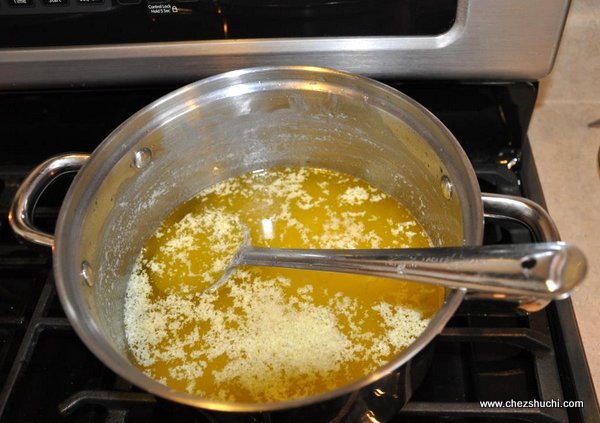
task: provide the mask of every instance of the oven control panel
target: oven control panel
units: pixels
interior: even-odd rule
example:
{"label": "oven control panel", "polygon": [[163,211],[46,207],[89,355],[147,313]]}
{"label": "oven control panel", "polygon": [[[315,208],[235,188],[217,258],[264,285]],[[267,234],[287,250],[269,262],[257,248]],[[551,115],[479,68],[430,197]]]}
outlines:
{"label": "oven control panel", "polygon": [[290,65],[326,66],[377,78],[489,80],[534,80],[546,76],[552,68],[571,0],[389,0],[0,0],[0,89],[19,89],[23,87],[61,87],[190,82],[201,77],[242,67]]}
{"label": "oven control panel", "polygon": [[[120,15],[123,7],[133,9],[135,9],[135,15],[140,16],[147,14],[151,15],[155,14],[190,13],[194,12],[190,6],[191,4],[200,2],[197,0],[0,0],[0,16],[25,16],[46,15],[51,14],[56,15],[75,14],[73,13],[82,14],[93,12],[106,12],[113,11]],[[129,15],[132,9],[125,13]],[[133,8],[130,6],[138,6]]]}
{"label": "oven control panel", "polygon": [[0,0],[0,48],[18,48],[87,45],[242,39],[365,36],[437,35],[448,31],[456,20],[458,0],[205,0]]}
{"label": "oven control panel", "polygon": [[101,12],[110,10],[112,6],[111,0],[0,0],[0,16],[12,16],[37,15],[82,13],[93,12]]}

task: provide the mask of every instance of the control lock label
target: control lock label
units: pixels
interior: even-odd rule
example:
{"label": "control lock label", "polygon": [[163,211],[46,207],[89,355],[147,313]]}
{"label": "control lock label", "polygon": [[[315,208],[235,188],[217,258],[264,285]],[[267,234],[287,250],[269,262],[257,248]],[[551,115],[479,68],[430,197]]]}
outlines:
{"label": "control lock label", "polygon": [[148,9],[149,13],[154,14],[163,14],[178,13],[178,7],[174,5],[166,4],[148,4]]}

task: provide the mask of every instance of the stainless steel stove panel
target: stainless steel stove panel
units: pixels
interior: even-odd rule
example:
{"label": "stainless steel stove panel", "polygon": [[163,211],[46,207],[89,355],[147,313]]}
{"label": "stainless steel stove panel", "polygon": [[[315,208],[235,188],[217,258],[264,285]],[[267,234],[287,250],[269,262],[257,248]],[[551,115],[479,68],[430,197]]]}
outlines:
{"label": "stainless steel stove panel", "polygon": [[179,82],[189,82],[199,77],[242,67],[274,65],[307,65],[326,66],[379,78],[390,77],[409,79],[459,79],[534,80],[547,75],[552,67],[570,2],[565,0],[459,0],[455,23],[449,31],[438,36],[382,37],[334,37],[261,39],[202,41],[49,48],[8,49],[0,50],[0,90],[24,87],[50,87]]}

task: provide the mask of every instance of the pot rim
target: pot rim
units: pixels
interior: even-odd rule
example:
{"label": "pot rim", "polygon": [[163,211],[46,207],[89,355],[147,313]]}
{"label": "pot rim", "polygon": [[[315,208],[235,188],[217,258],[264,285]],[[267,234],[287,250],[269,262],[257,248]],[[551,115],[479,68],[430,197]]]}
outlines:
{"label": "pot rim", "polygon": [[[274,411],[304,406],[337,398],[368,386],[402,366],[429,344],[443,329],[463,300],[466,290],[460,289],[450,291],[443,306],[433,317],[424,332],[408,347],[384,365],[362,378],[333,390],[310,396],[278,402],[253,403],[231,402],[206,399],[199,396],[174,390],[145,375],[127,359],[116,351],[105,338],[83,303],[82,285],[79,280],[78,264],[73,261],[72,246],[76,244],[81,227],[73,224],[76,210],[86,197],[86,182],[92,179],[100,161],[113,162],[128,154],[130,147],[136,144],[138,140],[128,140],[128,145],[119,145],[119,138],[128,126],[141,116],[178,97],[189,91],[220,81],[234,83],[247,74],[298,72],[304,72],[353,80],[357,85],[366,84],[373,86],[389,99],[398,98],[412,106],[426,119],[435,125],[449,141],[452,152],[461,162],[466,179],[477,198],[470,198],[477,204],[471,204],[477,217],[472,234],[466,243],[474,245],[481,244],[483,235],[483,207],[479,188],[474,171],[466,155],[453,135],[431,112],[411,98],[389,86],[365,77],[332,69],[309,66],[271,66],[236,70],[217,75],[188,84],[160,98],[141,109],[120,125],[94,150],[88,161],[78,173],[68,191],[58,216],[53,251],[53,267],[57,291],[65,313],[76,333],[88,348],[106,365],[117,374],[143,389],[166,399],[194,407],[217,411],[238,412],[255,412]],[[69,272],[78,274],[76,278],[68,278]]]}

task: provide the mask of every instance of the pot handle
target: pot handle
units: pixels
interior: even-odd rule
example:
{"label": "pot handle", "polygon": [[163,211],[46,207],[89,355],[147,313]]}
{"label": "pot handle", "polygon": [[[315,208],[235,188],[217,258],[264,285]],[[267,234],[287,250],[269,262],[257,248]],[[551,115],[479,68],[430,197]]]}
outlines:
{"label": "pot handle", "polygon": [[[560,236],[557,228],[554,222],[548,213],[538,204],[530,200],[520,197],[487,193],[482,193],[482,197],[485,219],[490,221],[507,220],[513,221],[521,224],[528,228],[533,235],[535,242],[553,242],[560,241]],[[520,309],[527,312],[533,312],[541,310],[550,303],[550,300],[537,299],[528,297],[514,296],[506,295],[501,297],[497,294],[489,294],[478,292],[468,291],[465,298],[471,300],[503,300],[516,303],[516,306]]]}
{"label": "pot handle", "polygon": [[551,217],[542,206],[537,203],[527,199],[520,197],[487,193],[483,193],[482,198],[484,210],[484,216],[486,220],[510,220],[515,221],[524,225],[532,232],[535,242],[551,242],[560,241],[560,236],[557,228]]}
{"label": "pot handle", "polygon": [[44,191],[55,179],[64,174],[78,171],[87,161],[90,155],[77,153],[78,154],[66,154],[53,157],[45,161],[32,170],[22,183],[19,188],[12,203],[8,218],[13,231],[27,241],[41,245],[52,247],[54,244],[54,236],[36,228],[32,221],[33,210],[40,196]]}

